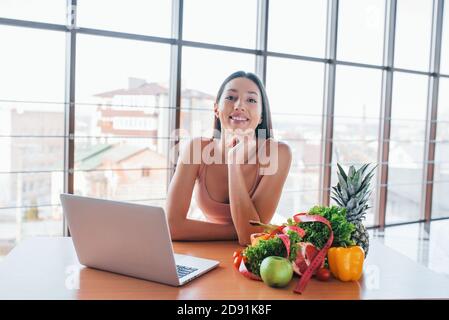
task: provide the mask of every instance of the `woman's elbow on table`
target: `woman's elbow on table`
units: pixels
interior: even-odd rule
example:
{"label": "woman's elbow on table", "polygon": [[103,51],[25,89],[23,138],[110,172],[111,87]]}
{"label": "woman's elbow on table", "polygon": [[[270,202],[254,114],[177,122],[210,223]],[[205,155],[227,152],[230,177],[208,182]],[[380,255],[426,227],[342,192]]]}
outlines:
{"label": "woman's elbow on table", "polygon": [[173,226],[170,223],[169,228],[170,236],[172,241],[174,241],[178,240],[178,235]]}
{"label": "woman's elbow on table", "polygon": [[169,226],[169,230],[171,238],[171,240],[175,241],[178,240],[182,240],[180,232],[181,224],[179,221],[174,221],[169,219],[168,222]]}
{"label": "woman's elbow on table", "polygon": [[251,243],[250,240],[250,236],[248,235],[238,235],[238,241],[240,246],[244,246],[245,247]]}

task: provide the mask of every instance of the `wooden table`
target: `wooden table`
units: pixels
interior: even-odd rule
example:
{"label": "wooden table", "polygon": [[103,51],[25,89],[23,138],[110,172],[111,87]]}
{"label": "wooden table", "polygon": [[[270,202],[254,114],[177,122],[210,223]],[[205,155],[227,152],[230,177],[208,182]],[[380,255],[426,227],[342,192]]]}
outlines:
{"label": "wooden table", "polygon": [[231,256],[234,250],[240,246],[235,242],[174,242],[175,252],[221,261],[219,267],[200,277],[182,287],[174,287],[84,267],[79,264],[71,238],[58,237],[42,238],[26,239],[11,251],[4,261],[0,262],[0,299],[252,299],[396,299],[449,298],[449,278],[431,271],[377,241],[372,241],[370,252],[365,264],[364,275],[360,281],[344,283],[334,279],[323,283],[312,278],[302,296],[292,292],[297,280],[296,276],[287,288],[278,289],[270,288],[261,282],[246,279],[233,268]]}

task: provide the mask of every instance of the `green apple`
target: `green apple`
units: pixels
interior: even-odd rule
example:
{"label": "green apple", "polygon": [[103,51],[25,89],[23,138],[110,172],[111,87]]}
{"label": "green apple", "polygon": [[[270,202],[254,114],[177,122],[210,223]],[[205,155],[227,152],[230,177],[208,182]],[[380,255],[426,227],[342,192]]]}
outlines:
{"label": "green apple", "polygon": [[272,287],[286,287],[292,278],[293,274],[293,268],[290,261],[285,258],[277,256],[269,256],[264,259],[261,264],[260,269],[260,274],[263,281],[268,285]]}

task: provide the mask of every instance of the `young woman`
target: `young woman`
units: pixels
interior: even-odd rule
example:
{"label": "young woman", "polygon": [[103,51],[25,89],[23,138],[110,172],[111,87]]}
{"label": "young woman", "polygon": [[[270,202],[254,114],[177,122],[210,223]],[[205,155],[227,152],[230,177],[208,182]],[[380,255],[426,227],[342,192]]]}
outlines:
{"label": "young woman", "polygon": [[[213,138],[193,138],[180,153],[176,170],[169,188],[166,207],[172,240],[230,240],[237,239],[242,246],[250,244],[250,234],[261,232],[262,228],[258,226],[253,226],[248,222],[252,220],[269,223],[275,212],[291,163],[291,151],[288,145],[273,139],[270,109],[265,89],[259,78],[255,74],[238,71],[226,78],[220,88],[214,104],[215,121]],[[196,185],[196,202],[208,221],[200,221],[187,218],[193,191]]]}

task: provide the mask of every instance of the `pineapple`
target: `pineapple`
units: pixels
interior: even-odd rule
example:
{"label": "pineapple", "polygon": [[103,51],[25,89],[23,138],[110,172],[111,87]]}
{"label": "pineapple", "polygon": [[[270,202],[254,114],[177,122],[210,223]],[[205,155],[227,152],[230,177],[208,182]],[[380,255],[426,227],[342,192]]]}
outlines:
{"label": "pineapple", "polygon": [[348,173],[346,174],[342,167],[337,163],[338,169],[337,175],[339,181],[336,186],[332,187],[332,198],[339,206],[347,208],[347,220],[355,225],[356,228],[351,237],[355,244],[362,247],[365,252],[365,257],[367,256],[369,249],[369,235],[362,221],[365,219],[366,212],[369,207],[367,203],[371,194],[370,186],[370,182],[374,174],[373,172],[375,167],[368,172],[367,171],[369,164],[365,164],[360,168],[357,171],[354,166],[350,166]]}

